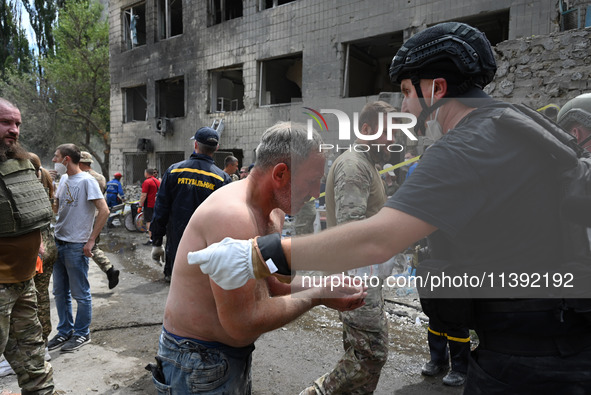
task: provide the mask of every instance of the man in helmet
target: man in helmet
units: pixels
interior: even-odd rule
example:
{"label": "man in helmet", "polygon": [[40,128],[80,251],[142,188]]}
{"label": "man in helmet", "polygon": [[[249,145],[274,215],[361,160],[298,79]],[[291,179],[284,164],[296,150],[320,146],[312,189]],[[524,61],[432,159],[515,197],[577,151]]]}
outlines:
{"label": "man in helmet", "polygon": [[591,93],[585,93],[587,94],[582,94],[567,102],[558,113],[557,122],[559,125],[576,138],[578,143],[589,152],[591,152]]}
{"label": "man in helmet", "polygon": [[429,313],[450,323],[462,323],[476,330],[480,342],[469,362],[465,393],[507,394],[512,393],[591,393],[591,325],[583,315],[568,307],[568,299],[550,299],[550,287],[529,287],[523,283],[475,282],[463,283],[462,278],[482,279],[491,273],[497,280],[504,276],[556,271],[561,262],[559,206],[559,193],[552,162],[546,153],[523,136],[522,130],[541,128],[539,124],[511,105],[494,101],[481,90],[493,79],[496,67],[490,43],[480,31],[463,23],[449,22],[430,27],[409,39],[394,57],[390,70],[391,81],[400,83],[404,98],[401,109],[417,116],[419,133],[435,141],[425,153],[413,174],[373,217],[345,224],[314,235],[279,240],[266,236],[251,241],[224,240],[194,255],[195,262],[216,282],[228,284],[228,262],[245,271],[235,270],[230,282],[235,287],[262,273],[290,274],[292,268],[337,271],[382,262],[423,238],[429,236],[431,259],[421,262],[422,280],[433,286],[446,275],[458,281],[426,300]]}

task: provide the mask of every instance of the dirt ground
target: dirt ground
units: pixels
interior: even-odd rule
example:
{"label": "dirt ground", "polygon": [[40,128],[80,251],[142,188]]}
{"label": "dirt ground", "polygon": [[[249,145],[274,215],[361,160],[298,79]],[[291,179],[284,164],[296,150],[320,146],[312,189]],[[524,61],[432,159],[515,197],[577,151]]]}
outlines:
{"label": "dirt ground", "polygon": [[[150,247],[142,245],[147,239],[143,234],[129,232],[121,226],[102,233],[101,246],[113,263],[121,272],[119,285],[113,290],[108,289],[106,277],[95,264],[91,263],[90,276],[93,300],[92,343],[72,353],[60,353],[59,349],[51,352],[56,388],[63,394],[156,394],[150,375],[143,367],[154,360],[162,321],[162,317],[169,286],[162,278],[162,268],[154,264],[150,257]],[[331,369],[342,353],[341,330],[337,314],[329,309],[317,307],[297,320],[278,330],[263,335],[257,342],[253,357],[253,393],[264,395],[298,394],[318,377]],[[376,394],[461,394],[461,388],[446,387],[441,382],[442,374],[431,379],[420,375],[420,368],[429,356],[426,338],[426,319],[420,310],[416,299],[398,297],[395,290],[386,289],[387,308],[390,320],[390,350],[388,362],[383,369]],[[0,378],[0,392],[20,392],[15,375]],[[52,305],[52,321],[57,325],[57,313]]]}

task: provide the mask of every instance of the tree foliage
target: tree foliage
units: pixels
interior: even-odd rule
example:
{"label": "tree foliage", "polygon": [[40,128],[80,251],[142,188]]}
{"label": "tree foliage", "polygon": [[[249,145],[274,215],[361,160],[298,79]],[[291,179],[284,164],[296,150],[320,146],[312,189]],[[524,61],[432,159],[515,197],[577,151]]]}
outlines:
{"label": "tree foliage", "polygon": [[0,79],[5,80],[10,72],[27,73],[31,72],[33,56],[29,48],[29,43],[25,31],[21,26],[19,9],[14,1],[8,0],[0,0]]}
{"label": "tree foliage", "polygon": [[25,74],[20,74],[12,72],[6,76],[5,81],[0,81],[0,96],[12,102],[19,108],[22,117],[23,123],[19,140],[27,150],[36,153],[46,164],[51,158],[57,146],[54,133],[55,127],[55,113],[50,100],[43,92],[48,92],[47,88],[38,89],[44,84],[38,77],[37,73]]}
{"label": "tree foliage", "polygon": [[[109,105],[110,97],[108,39],[108,23],[101,17],[102,5],[85,1],[66,3],[58,18],[58,23],[54,30],[55,44],[55,54],[48,54],[47,59],[40,61],[53,94],[53,103],[56,107],[58,138],[61,142],[67,136],[69,142],[75,143],[94,155],[101,167],[104,174],[108,174],[110,144],[109,129],[110,110]],[[100,147],[105,155],[100,155],[94,147]]]}

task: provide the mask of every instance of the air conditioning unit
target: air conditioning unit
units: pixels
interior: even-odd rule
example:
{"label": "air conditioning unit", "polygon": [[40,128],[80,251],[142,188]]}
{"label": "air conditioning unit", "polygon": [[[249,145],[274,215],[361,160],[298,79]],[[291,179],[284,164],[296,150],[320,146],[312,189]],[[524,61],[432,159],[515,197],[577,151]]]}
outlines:
{"label": "air conditioning unit", "polygon": [[172,124],[169,118],[161,117],[155,119],[155,128],[156,132],[164,136],[168,134],[172,134],[173,133]]}

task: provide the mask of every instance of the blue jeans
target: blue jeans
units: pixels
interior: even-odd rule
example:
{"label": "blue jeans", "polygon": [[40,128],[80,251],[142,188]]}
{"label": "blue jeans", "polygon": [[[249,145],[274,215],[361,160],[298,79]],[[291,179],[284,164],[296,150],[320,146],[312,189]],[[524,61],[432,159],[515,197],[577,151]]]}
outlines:
{"label": "blue jeans", "polygon": [[[84,254],[83,249],[84,243],[75,243],[63,242],[56,239],[58,251],[58,257],[54,265],[53,272],[53,292],[58,313],[59,322],[57,328],[59,334],[65,336],[72,334],[76,336],[88,336],[92,315],[92,300],[88,278],[89,259]],[[77,310],[75,323],[73,319],[72,306],[72,297],[77,301]]]}
{"label": "blue jeans", "polygon": [[159,394],[251,394],[251,362],[254,345],[241,348],[233,348],[220,343],[206,342],[193,339],[178,337],[168,332],[163,328],[160,338],[157,360],[158,365],[153,367],[153,382]]}

